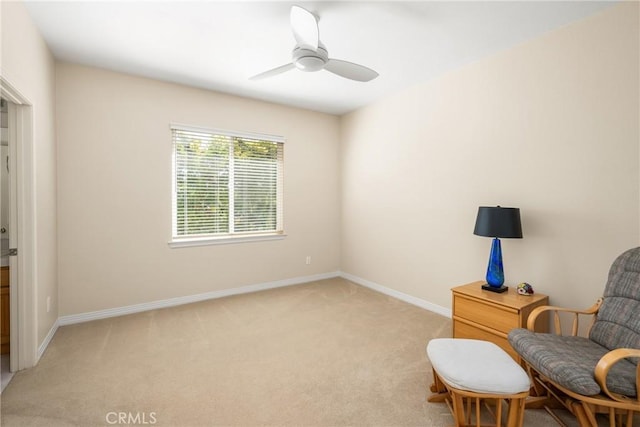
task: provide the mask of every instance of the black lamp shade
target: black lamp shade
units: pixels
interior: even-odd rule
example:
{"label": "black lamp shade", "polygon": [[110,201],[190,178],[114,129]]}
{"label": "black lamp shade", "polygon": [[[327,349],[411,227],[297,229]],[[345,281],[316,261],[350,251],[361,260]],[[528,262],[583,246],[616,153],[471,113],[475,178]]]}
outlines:
{"label": "black lamp shade", "polygon": [[491,207],[483,207],[479,207],[474,230],[474,234],[480,236],[502,238],[523,238],[522,232],[519,208]]}

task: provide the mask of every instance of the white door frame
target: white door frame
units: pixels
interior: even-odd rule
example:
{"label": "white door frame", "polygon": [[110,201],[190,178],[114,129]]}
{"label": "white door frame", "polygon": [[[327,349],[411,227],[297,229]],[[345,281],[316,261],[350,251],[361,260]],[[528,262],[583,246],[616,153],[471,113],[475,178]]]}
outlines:
{"label": "white door frame", "polygon": [[10,332],[11,336],[10,353],[10,370],[13,372],[34,366],[37,362],[38,352],[37,333],[36,289],[35,250],[36,234],[33,141],[33,112],[32,103],[4,78],[0,76],[0,95],[9,102],[9,146],[10,160],[14,168],[15,184],[10,183],[12,221],[10,225],[10,247],[18,247],[18,257],[10,257]]}

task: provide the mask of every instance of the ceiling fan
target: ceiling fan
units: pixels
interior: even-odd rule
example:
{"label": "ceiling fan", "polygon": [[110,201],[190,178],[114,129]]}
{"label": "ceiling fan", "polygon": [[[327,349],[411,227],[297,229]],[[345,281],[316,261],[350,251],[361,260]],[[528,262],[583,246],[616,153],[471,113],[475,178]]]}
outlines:
{"label": "ceiling fan", "polygon": [[364,82],[372,80],[378,76],[377,72],[364,66],[343,60],[329,58],[327,48],[319,41],[319,32],[317,19],[312,13],[301,7],[293,5],[291,9],[290,16],[291,25],[296,44],[292,52],[292,62],[253,76],[250,80],[258,80],[274,76],[296,68],[306,72],[314,72],[324,69],[335,74],[348,79]]}

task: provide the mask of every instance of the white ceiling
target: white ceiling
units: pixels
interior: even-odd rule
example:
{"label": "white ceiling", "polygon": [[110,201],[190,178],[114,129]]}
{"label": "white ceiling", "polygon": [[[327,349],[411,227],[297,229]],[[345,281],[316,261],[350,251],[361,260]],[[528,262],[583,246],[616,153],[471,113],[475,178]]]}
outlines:
{"label": "white ceiling", "polygon": [[[498,2],[476,1],[413,1],[311,2],[181,1],[91,2],[28,1],[25,5],[56,58],[67,61],[335,114],[342,114],[372,102],[392,92],[432,79],[445,72],[592,14],[614,4],[609,1],[514,1]],[[289,23],[289,9],[295,3],[309,10],[319,17],[320,37],[332,57],[362,64],[379,72],[380,77],[368,83],[349,81],[325,71],[305,73],[296,69],[266,80],[250,81],[251,76],[289,62],[294,42]]]}

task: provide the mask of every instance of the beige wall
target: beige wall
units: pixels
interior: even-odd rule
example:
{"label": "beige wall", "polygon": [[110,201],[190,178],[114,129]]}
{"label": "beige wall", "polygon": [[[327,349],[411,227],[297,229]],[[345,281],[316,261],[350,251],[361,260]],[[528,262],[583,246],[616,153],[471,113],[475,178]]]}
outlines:
{"label": "beige wall", "polygon": [[[33,176],[35,215],[35,278],[37,328],[38,346],[42,343],[57,318],[58,310],[56,226],[56,153],[54,100],[55,90],[55,64],[52,56],[22,3],[2,1],[0,6],[1,20],[1,68],[2,77],[31,102],[33,113]],[[46,298],[51,297],[52,307],[48,314],[46,308]]]}
{"label": "beige wall", "polygon": [[640,243],[639,63],[638,2],[623,4],[452,72],[438,79],[387,98],[344,117],[341,123],[342,217],[342,271],[445,307],[450,307],[450,287],[484,278],[491,240],[472,235],[477,207],[483,204],[521,207],[524,240],[502,239],[506,284],[529,281],[538,292],[550,294],[552,303],[587,307],[601,294],[611,262],[619,253]]}
{"label": "beige wall", "polygon": [[[600,294],[610,263],[619,252],[640,243],[640,199],[638,3],[624,4],[385,99],[342,118],[69,64],[54,65],[49,53],[21,4],[2,2],[2,75],[34,102],[37,224],[37,274],[39,343],[58,315],[62,316],[247,285],[341,270],[445,307],[450,307],[449,287],[483,277],[491,240],[471,235],[477,205],[519,206],[522,210],[525,239],[503,241],[507,285],[527,280],[539,291],[550,294],[554,303],[588,305]],[[172,122],[285,136],[285,226],[288,237],[281,241],[170,249],[170,145],[168,124]],[[54,77],[59,170],[56,182],[54,123]],[[52,313],[46,314],[46,296],[53,297]],[[58,218],[58,249],[56,253],[56,199]],[[306,254],[314,258],[310,267],[304,264]]]}
{"label": "beige wall", "polygon": [[[339,270],[339,236],[338,117],[90,68],[62,63],[57,65],[58,179],[60,316],[129,305],[335,271]],[[281,135],[285,137],[285,231],[288,235],[285,240],[174,249],[168,247],[171,230],[171,157],[170,122],[222,129]],[[306,254],[312,257],[311,265],[305,265]]]}

